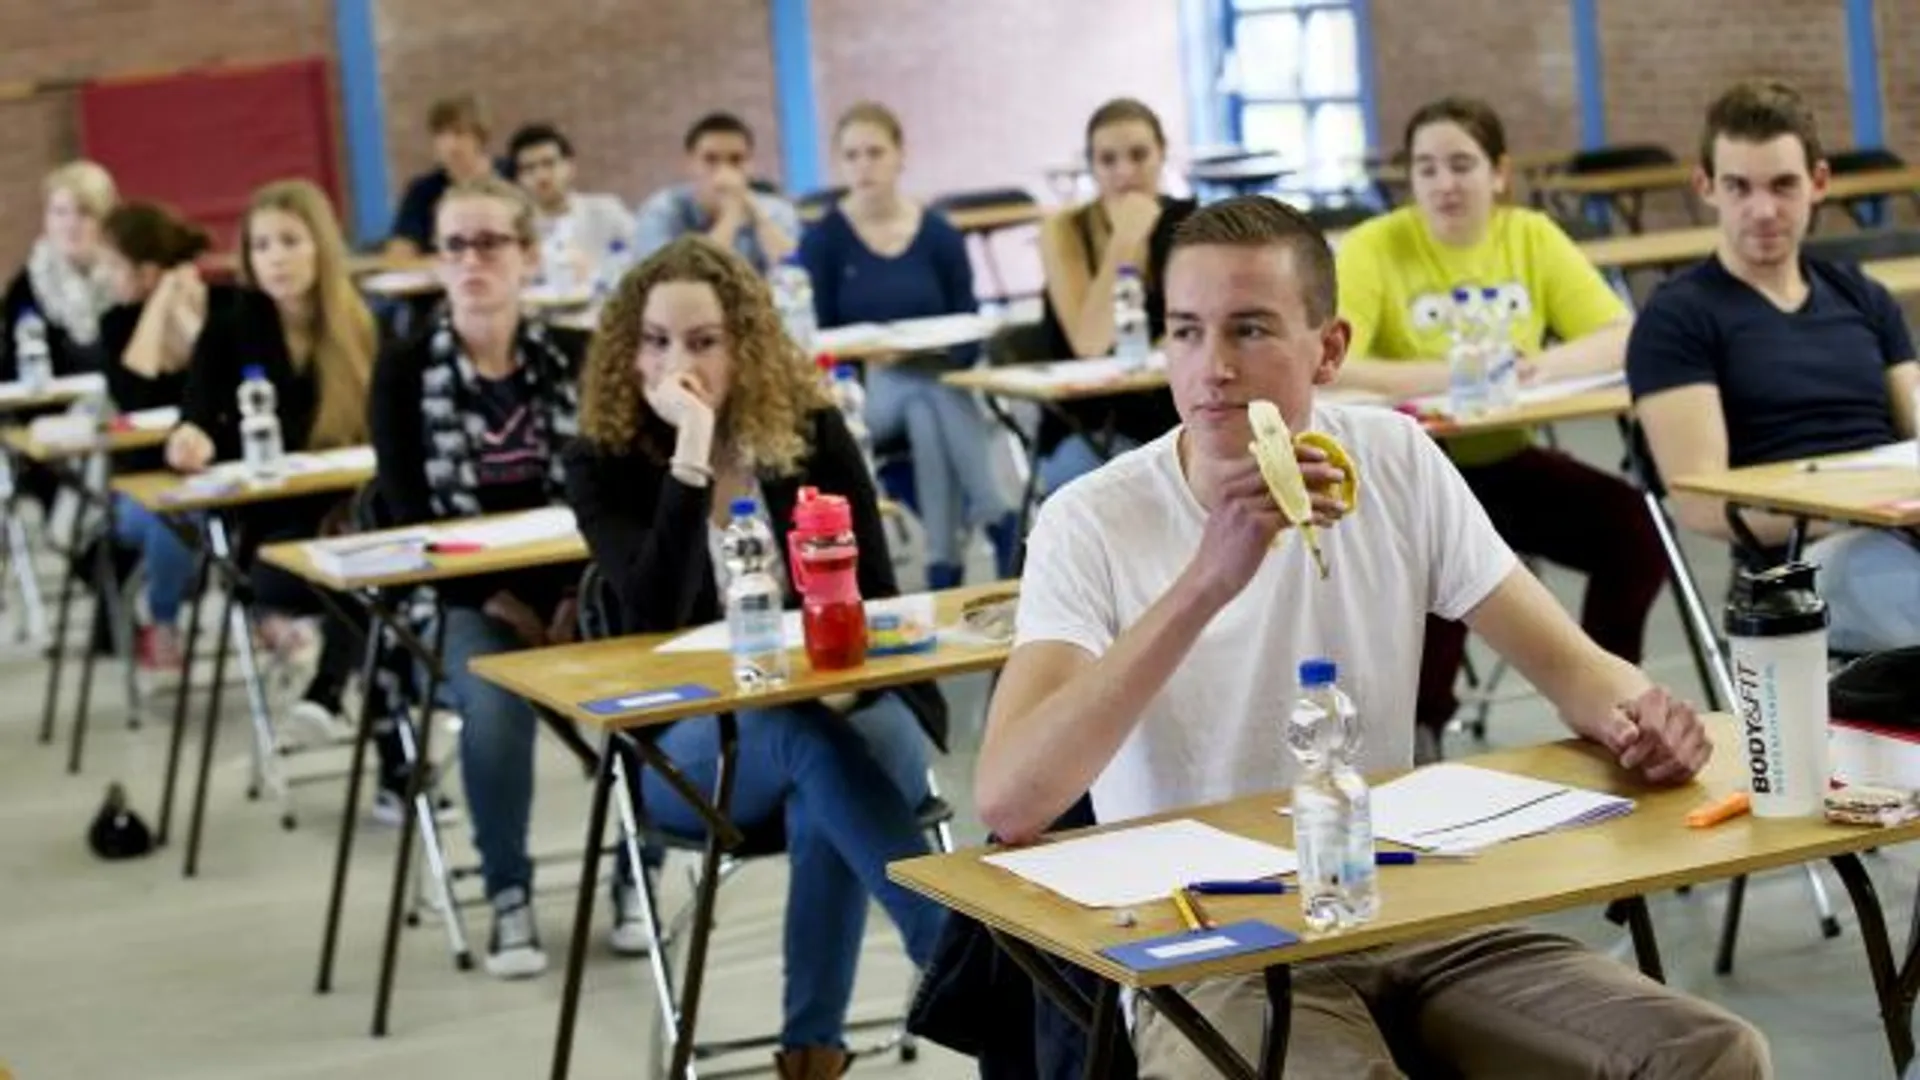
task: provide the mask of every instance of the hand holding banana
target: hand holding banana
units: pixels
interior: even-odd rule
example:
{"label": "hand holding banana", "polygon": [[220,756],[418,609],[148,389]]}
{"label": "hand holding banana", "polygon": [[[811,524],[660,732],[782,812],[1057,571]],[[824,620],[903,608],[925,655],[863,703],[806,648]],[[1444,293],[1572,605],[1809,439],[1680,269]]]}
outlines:
{"label": "hand holding banana", "polygon": [[[1248,403],[1247,416],[1255,439],[1248,447],[1281,514],[1300,532],[1312,555],[1322,580],[1329,576],[1329,568],[1318,542],[1311,497],[1296,456],[1296,448],[1310,447],[1325,455],[1328,463],[1341,471],[1343,478],[1332,490],[1349,513],[1356,509],[1358,490],[1357,467],[1344,446],[1331,436],[1322,432],[1291,433],[1278,408],[1270,401],[1258,400]],[[1284,531],[1273,539],[1275,547],[1284,541]]]}

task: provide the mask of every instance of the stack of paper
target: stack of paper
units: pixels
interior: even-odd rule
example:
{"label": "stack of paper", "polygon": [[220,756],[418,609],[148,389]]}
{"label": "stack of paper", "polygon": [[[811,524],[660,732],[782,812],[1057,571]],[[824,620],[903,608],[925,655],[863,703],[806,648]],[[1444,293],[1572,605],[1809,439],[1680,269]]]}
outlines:
{"label": "stack of paper", "polygon": [[117,426],[123,430],[134,431],[159,431],[170,430],[180,422],[180,408],[173,406],[164,406],[155,408],[123,413],[117,418]]}
{"label": "stack of paper", "polygon": [[1849,455],[1833,460],[1823,460],[1818,463],[1817,472],[1854,470],[1869,471],[1884,469],[1920,470],[1920,445],[1914,439],[1882,446],[1869,451]]}
{"label": "stack of paper", "polygon": [[1468,765],[1438,764],[1417,770],[1372,790],[1372,823],[1376,838],[1423,850],[1471,850],[1545,832],[1601,822],[1630,813],[1635,805],[1630,799]]}
{"label": "stack of paper", "polygon": [[1181,819],[989,855],[983,860],[1087,907],[1125,907],[1166,899],[1173,890],[1201,880],[1254,880],[1294,873],[1298,862],[1293,851],[1227,832],[1193,820]]}
{"label": "stack of paper", "polygon": [[554,506],[483,520],[442,527],[434,531],[431,539],[436,544],[484,549],[497,549],[566,538],[577,534],[575,515],[570,507]]}
{"label": "stack of paper", "polygon": [[398,533],[389,532],[364,536],[349,536],[309,542],[303,547],[315,568],[328,575],[345,580],[375,577],[426,569],[430,564],[427,553],[430,536],[426,529]]}

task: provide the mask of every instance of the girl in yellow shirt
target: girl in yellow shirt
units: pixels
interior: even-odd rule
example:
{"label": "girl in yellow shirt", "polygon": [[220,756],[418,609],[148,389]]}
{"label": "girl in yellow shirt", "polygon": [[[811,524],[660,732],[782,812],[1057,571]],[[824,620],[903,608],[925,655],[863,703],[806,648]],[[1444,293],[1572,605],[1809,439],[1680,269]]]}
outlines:
{"label": "girl in yellow shirt", "polygon": [[[1360,225],[1341,239],[1336,258],[1340,312],[1353,329],[1340,383],[1403,399],[1446,390],[1449,319],[1454,288],[1496,289],[1513,313],[1511,334],[1522,355],[1522,379],[1534,381],[1620,371],[1631,320],[1625,305],[1567,235],[1545,214],[1499,203],[1509,184],[1504,131],[1495,111],[1481,101],[1448,97],[1418,109],[1405,129],[1414,203]],[[1646,615],[1666,578],[1665,559],[1636,492],[1621,479],[1534,444],[1530,432],[1517,431],[1450,440],[1447,449],[1503,536],[1514,549],[1584,572],[1590,578],[1581,611],[1583,627],[1601,646],[1634,663],[1641,659]],[[1453,686],[1465,649],[1465,625],[1428,618],[1418,713],[1421,730],[1437,737],[1457,707]]]}

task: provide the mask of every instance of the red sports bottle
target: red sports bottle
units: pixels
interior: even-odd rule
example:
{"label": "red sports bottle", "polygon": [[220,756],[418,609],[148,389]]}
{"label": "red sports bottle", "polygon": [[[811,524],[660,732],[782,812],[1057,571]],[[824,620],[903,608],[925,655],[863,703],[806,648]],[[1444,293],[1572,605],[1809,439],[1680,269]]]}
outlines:
{"label": "red sports bottle", "polygon": [[842,496],[823,494],[811,486],[799,490],[789,542],[789,562],[796,589],[801,595],[805,645],[810,665],[816,670],[837,670],[862,665],[867,652],[867,627],[857,579],[858,546],[853,532],[850,503]]}

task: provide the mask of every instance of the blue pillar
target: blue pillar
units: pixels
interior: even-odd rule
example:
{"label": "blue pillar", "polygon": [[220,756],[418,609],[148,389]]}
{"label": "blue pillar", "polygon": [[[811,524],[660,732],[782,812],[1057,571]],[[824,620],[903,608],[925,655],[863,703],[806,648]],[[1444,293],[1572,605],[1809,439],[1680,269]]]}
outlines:
{"label": "blue pillar", "polygon": [[1372,26],[1373,0],[1357,0],[1353,8],[1359,95],[1363,125],[1369,153],[1375,151],[1378,147],[1392,144],[1392,136],[1380,131],[1377,111],[1376,84],[1377,65]]}
{"label": "blue pillar", "polygon": [[1571,15],[1576,83],[1580,116],[1580,139],[1582,148],[1596,148],[1606,144],[1604,91],[1597,0],[1571,0]]}
{"label": "blue pillar", "polygon": [[820,136],[813,73],[809,0],[772,0],[770,7],[772,58],[774,67],[777,115],[780,129],[785,188],[795,195],[819,189],[823,185],[819,154]]}
{"label": "blue pillar", "polygon": [[350,230],[357,243],[369,243],[385,236],[392,204],[387,175],[384,104],[382,96],[372,0],[334,0],[336,48],[352,208]]}
{"label": "blue pillar", "polygon": [[1884,145],[1884,132],[1880,74],[1875,37],[1875,0],[1847,0],[1845,8],[1853,137],[1853,146],[1857,148],[1877,148]]}

